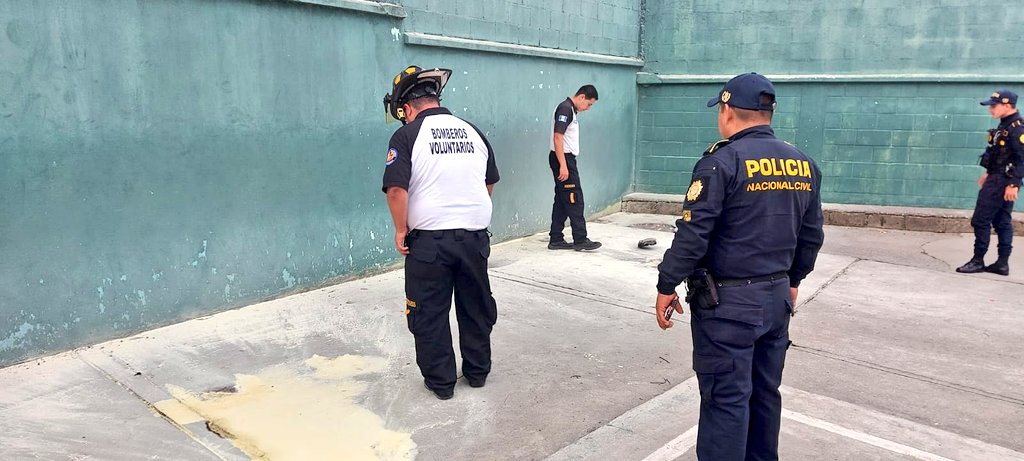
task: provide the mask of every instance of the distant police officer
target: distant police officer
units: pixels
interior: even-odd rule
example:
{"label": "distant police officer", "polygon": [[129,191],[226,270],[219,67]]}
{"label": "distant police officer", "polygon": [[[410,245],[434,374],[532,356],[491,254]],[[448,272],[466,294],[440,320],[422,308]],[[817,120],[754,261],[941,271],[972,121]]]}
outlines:
{"label": "distant police officer", "polygon": [[781,407],[780,384],[789,337],[788,329],[800,282],[811,272],[824,238],[820,193],[821,175],[815,163],[795,147],[776,138],[770,125],[776,102],[774,86],[764,77],[754,72],[733,77],[707,106],[719,105],[718,128],[724,139],[711,146],[696,164],[672,245],[660,263],[656,315],[661,329],[673,326],[665,315],[677,299],[676,287],[686,279],[693,345],[693,366],[699,382],[701,407],[696,450],[700,461],[777,460]]}
{"label": "distant police officer", "polygon": [[385,110],[405,124],[392,135],[388,148],[383,184],[395,229],[395,244],[398,251],[407,256],[405,264],[406,313],[409,330],[414,334],[417,360],[427,388],[443,401],[452,397],[457,377],[449,323],[453,292],[459,331],[463,375],[472,387],[482,387],[491,369],[490,334],[497,317],[496,305],[492,296],[487,271],[487,262],[490,252],[488,230],[492,209],[490,194],[499,177],[491,146],[479,129],[439,106],[439,97],[451,73],[448,69],[424,69],[411,65],[394,78],[392,93],[385,97]]}
{"label": "distant police officer", "polygon": [[[975,273],[984,271],[1006,276],[1009,272],[1008,260],[1011,253],[1013,232],[1012,212],[1024,174],[1024,122],[1016,108],[1017,94],[1003,90],[992,94],[990,98],[980,103],[987,106],[991,117],[1001,119],[996,129],[989,131],[988,146],[981,157],[981,165],[987,169],[979,180],[980,189],[971,223],[975,233],[974,255],[971,260],[955,270],[962,273]],[[993,264],[985,267],[984,258],[989,246],[991,230],[993,226],[998,236],[998,260]]]}
{"label": "distant police officer", "polygon": [[[553,250],[574,249],[578,251],[587,250],[595,250],[601,246],[600,242],[589,240],[584,213],[584,196],[577,166],[577,158],[580,152],[578,112],[588,111],[598,98],[597,89],[592,85],[582,85],[574,96],[561,102],[554,111],[553,130],[549,163],[555,182],[550,231],[548,248]],[[563,231],[567,217],[570,222],[573,239],[571,244],[565,241]]]}

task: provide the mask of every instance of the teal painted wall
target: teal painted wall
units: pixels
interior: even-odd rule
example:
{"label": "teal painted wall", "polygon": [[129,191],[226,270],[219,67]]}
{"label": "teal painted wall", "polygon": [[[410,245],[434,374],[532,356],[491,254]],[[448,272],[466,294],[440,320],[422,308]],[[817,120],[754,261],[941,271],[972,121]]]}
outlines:
{"label": "teal painted wall", "polygon": [[636,56],[639,52],[640,0],[515,0],[402,0],[402,4],[411,11],[407,27],[418,32],[465,38],[484,39],[513,44],[537,46],[618,56]]}
{"label": "teal painted wall", "polygon": [[736,0],[727,2],[712,0],[662,0],[646,2],[645,34],[647,70],[659,73],[702,74],[735,74],[747,69],[756,69],[765,74],[839,73],[850,74],[885,72],[916,73],[952,72],[1014,74],[1020,67],[1012,62],[1022,56],[1024,11],[997,0],[863,0],[855,2],[825,2],[817,0]]}
{"label": "teal painted wall", "polygon": [[[385,125],[381,101],[391,77],[409,63],[455,69],[444,103],[488,132],[503,178],[495,192],[493,230],[502,239],[543,230],[549,216],[551,181],[545,160],[553,106],[585,82],[596,84],[602,101],[580,118],[588,158],[580,160],[591,212],[613,204],[631,185],[637,114],[635,68],[408,45],[401,38],[425,13],[410,4],[407,19],[291,2],[227,0],[8,1],[0,3],[0,250],[0,366],[309,288],[395,263],[390,219],[380,186],[387,141],[397,125]],[[592,52],[629,48],[610,37]],[[470,38],[501,39],[484,28],[469,29]],[[505,2],[486,2],[485,10]],[[637,3],[621,1],[624,10]]]}
{"label": "teal painted wall", "polygon": [[[796,145],[816,159],[826,177],[823,183],[823,198],[827,202],[938,207],[972,207],[977,193],[975,182],[982,171],[976,164],[986,142],[986,131],[994,122],[978,102],[990,93],[974,84],[816,84],[776,83],[779,103],[773,123],[777,136]],[[692,166],[710,144],[720,139],[716,124],[717,110],[706,108],[706,101],[721,89],[721,84],[690,84],[686,85],[658,85],[641,87],[636,179],[638,189],[653,192],[681,194],[688,188]]]}
{"label": "teal painted wall", "polygon": [[[977,191],[975,181],[983,170],[975,165],[986,141],[985,130],[997,124],[977,102],[1003,86],[1024,93],[1024,34],[1018,33],[1024,14],[994,1],[912,1],[895,3],[878,0],[844,4],[799,0],[781,2],[680,0],[648,3],[645,27],[646,72],[663,75],[732,75],[751,71],[788,77],[790,81],[776,84],[781,99],[776,119],[777,133],[817,159],[825,175],[823,198],[829,202],[957,208],[972,208]],[[718,91],[727,77],[712,83],[646,85],[639,87],[640,109],[635,190],[650,192],[681,193],[688,183],[691,165],[709,144],[719,139],[715,124],[715,112],[703,104]],[[868,83],[822,81],[829,75],[861,77],[873,75]],[[930,74],[932,82],[918,81],[910,74]],[[1017,76],[1003,82],[989,75]]]}

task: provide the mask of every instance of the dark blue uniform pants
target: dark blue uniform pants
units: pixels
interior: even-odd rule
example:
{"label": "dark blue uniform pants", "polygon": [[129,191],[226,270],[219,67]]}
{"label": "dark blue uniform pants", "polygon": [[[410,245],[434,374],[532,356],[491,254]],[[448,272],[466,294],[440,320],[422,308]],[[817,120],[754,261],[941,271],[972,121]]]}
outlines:
{"label": "dark blue uniform pants", "polygon": [[691,308],[691,330],[694,348],[693,367],[697,375],[701,397],[700,414],[696,449],[698,459],[704,461],[778,460],[778,441],[782,404],[779,390],[789,338],[788,327],[792,309],[788,278],[743,286],[719,288],[720,305],[712,309]]}
{"label": "dark blue uniform pants", "polygon": [[980,190],[971,222],[975,233],[974,258],[983,258],[989,247],[992,229],[994,228],[998,237],[998,256],[1005,259],[1011,254],[1013,233],[1012,218],[1012,213],[1014,202],[1004,200],[1005,184],[1005,177],[998,174],[992,174],[987,179]]}
{"label": "dark blue uniform pants", "polygon": [[448,392],[454,388],[457,377],[449,317],[453,293],[458,324],[463,375],[470,380],[484,380],[491,369],[490,334],[497,318],[496,304],[492,296],[487,271],[487,262],[490,252],[489,237],[486,230],[476,231],[453,230],[437,231],[414,231],[405,239],[410,252],[405,264],[405,280],[408,326],[415,339],[417,363],[429,388]]}
{"label": "dark blue uniform pants", "polygon": [[564,154],[569,175],[566,181],[559,181],[558,177],[560,165],[555,154],[552,150],[549,155],[549,164],[555,180],[554,199],[552,210],[551,226],[549,235],[552,242],[560,242],[565,240],[563,232],[566,219],[569,218],[574,243],[581,243],[587,240],[587,232],[584,214],[584,198],[576,163],[576,156],[569,153]]}

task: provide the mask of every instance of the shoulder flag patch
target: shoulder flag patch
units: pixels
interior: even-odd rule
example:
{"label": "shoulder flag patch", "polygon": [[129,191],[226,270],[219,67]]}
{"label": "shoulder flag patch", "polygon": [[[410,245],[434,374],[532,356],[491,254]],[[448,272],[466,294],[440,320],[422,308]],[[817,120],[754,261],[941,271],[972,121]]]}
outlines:
{"label": "shoulder flag patch", "polygon": [[560,115],[556,118],[560,122],[567,122],[568,120],[567,116],[565,115]]}
{"label": "shoulder flag patch", "polygon": [[705,187],[708,177],[702,177],[700,178],[694,179],[687,191],[686,196],[686,203],[694,203],[705,197]]}
{"label": "shoulder flag patch", "polygon": [[387,153],[386,161],[386,165],[389,166],[395,162],[398,158],[398,153],[397,149],[393,148],[390,148]]}
{"label": "shoulder flag patch", "polygon": [[704,155],[709,155],[716,151],[719,148],[731,143],[731,140],[727,139],[722,140],[718,141],[710,146],[704,153]]}

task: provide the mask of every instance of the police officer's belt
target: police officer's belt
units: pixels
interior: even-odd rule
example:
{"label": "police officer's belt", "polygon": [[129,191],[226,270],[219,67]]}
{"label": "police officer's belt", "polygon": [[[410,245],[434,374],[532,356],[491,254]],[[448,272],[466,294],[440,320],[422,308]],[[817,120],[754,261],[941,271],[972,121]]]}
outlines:
{"label": "police officer's belt", "polygon": [[730,279],[716,279],[714,284],[718,287],[729,287],[744,286],[756,283],[772,281],[788,278],[788,274],[785,272],[778,272],[772,274],[750,278]]}

